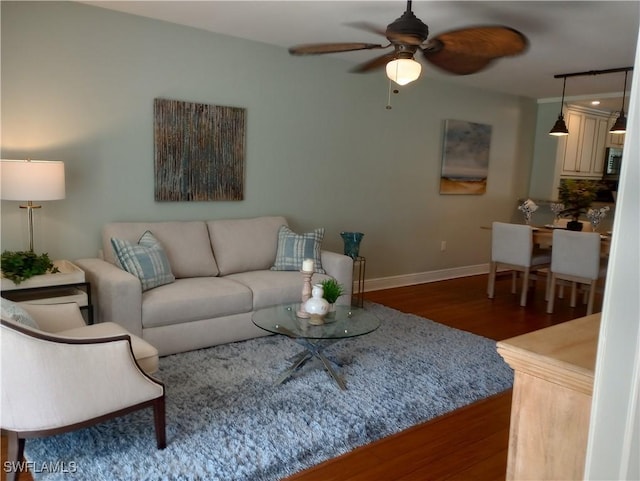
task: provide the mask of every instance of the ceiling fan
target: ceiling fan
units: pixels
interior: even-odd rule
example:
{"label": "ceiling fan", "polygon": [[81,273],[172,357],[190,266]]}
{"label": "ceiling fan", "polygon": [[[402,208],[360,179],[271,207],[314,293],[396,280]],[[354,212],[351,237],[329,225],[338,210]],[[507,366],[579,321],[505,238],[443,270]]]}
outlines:
{"label": "ceiling fan", "polygon": [[305,44],[292,47],[288,51],[293,55],[312,55],[364,50],[386,49],[393,46],[393,51],[377,57],[356,67],[353,71],[358,73],[369,72],[386,66],[387,76],[400,85],[404,85],[419,78],[422,66],[414,59],[415,53],[420,52],[425,60],[443,70],[456,75],[466,75],[476,73],[486,68],[497,58],[522,54],[528,46],[528,39],[517,30],[503,26],[478,26],[459,29],[440,34],[428,40],[429,31],[428,26],[415,16],[411,8],[412,1],[408,0],[406,10],[403,15],[388,25],[385,30],[366,23],[356,23],[351,25],[361,29],[385,36],[390,43],[386,45],[367,43],[339,43]]}

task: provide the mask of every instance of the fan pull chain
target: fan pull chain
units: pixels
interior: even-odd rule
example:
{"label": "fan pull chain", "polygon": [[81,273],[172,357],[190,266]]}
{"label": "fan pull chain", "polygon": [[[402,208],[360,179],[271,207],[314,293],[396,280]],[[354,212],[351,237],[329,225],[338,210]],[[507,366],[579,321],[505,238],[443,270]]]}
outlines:
{"label": "fan pull chain", "polygon": [[[391,100],[392,86],[392,82],[393,81],[389,80],[388,95],[388,102],[386,106],[387,111],[392,109]],[[396,94],[400,93],[399,92],[399,90],[397,89],[393,89],[393,93]]]}

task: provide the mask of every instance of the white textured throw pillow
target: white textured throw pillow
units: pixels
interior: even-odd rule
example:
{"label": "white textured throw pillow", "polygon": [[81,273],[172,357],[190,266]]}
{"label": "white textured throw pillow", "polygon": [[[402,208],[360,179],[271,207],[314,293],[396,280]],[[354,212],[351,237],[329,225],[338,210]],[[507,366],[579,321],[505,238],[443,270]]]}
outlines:
{"label": "white textured throw pillow", "polygon": [[28,312],[21,307],[18,303],[2,298],[1,301],[1,318],[19,323],[35,329],[39,329],[38,325]]}

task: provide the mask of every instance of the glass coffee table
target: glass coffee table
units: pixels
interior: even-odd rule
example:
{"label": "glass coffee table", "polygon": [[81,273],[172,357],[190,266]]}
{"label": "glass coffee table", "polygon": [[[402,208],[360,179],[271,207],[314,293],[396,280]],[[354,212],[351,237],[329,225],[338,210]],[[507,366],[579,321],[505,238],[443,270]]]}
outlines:
{"label": "glass coffee table", "polygon": [[323,354],[324,349],[342,339],[360,336],[373,332],[380,326],[380,320],[370,313],[362,308],[351,306],[335,306],[335,311],[325,321],[324,325],[311,325],[308,319],[298,318],[295,313],[300,307],[300,303],[292,303],[267,307],[257,310],[253,313],[252,320],[257,327],[272,333],[287,336],[304,347],[303,351],[290,358],[291,366],[281,374],[276,383],[280,384],[286,380],[309,361],[315,359],[319,360],[341,389],[347,389],[343,379],[339,374],[339,366]]}

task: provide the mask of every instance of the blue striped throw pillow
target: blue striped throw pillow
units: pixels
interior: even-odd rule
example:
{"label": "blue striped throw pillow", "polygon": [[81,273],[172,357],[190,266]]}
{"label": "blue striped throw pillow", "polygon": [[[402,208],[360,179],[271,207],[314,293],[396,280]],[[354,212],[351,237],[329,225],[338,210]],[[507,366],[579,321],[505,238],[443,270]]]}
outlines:
{"label": "blue striped throw pillow", "polygon": [[303,234],[297,234],[283,224],[278,231],[278,243],[275,263],[270,269],[276,271],[284,271],[301,270],[304,259],[314,259],[314,272],[322,274],[326,274],[321,262],[321,248],[324,235],[324,228],[319,228],[311,232]]}
{"label": "blue striped throw pillow", "polygon": [[150,231],[146,231],[136,244],[126,240],[111,238],[111,243],[114,250],[115,257],[121,268],[141,279],[142,292],[165,284],[174,282],[175,278],[173,274],[167,257],[161,245]]}

